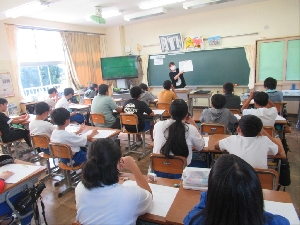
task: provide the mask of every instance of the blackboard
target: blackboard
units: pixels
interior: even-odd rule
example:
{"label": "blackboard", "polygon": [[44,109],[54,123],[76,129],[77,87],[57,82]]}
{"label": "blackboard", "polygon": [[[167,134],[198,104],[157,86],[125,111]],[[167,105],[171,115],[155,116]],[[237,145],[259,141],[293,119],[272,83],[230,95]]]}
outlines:
{"label": "blackboard", "polygon": [[109,79],[119,79],[134,78],[138,77],[138,63],[137,56],[130,55],[130,56],[109,57],[105,58],[101,58],[102,77],[104,80]]}
{"label": "blackboard", "polygon": [[241,48],[234,48],[210,50],[206,50],[187,52],[183,54],[169,55],[162,55],[163,59],[163,65],[154,65],[154,61],[153,56],[149,55],[148,70],[148,76],[149,86],[162,86],[164,81],[169,79],[169,62],[174,62],[178,68],[179,61],[192,60],[193,64],[193,72],[185,72],[184,76],[187,86],[216,85],[222,85],[226,82],[231,82],[240,86],[246,86],[249,82],[250,67],[249,67],[244,48],[240,47]]}

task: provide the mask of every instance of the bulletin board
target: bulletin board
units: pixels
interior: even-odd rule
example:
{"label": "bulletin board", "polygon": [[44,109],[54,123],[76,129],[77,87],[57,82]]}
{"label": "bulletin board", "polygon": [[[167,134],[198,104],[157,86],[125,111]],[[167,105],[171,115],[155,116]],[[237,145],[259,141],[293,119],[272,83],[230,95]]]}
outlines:
{"label": "bulletin board", "polygon": [[9,73],[0,73],[0,97],[4,98],[9,97],[15,96],[14,95],[14,93],[12,81],[11,77]]}

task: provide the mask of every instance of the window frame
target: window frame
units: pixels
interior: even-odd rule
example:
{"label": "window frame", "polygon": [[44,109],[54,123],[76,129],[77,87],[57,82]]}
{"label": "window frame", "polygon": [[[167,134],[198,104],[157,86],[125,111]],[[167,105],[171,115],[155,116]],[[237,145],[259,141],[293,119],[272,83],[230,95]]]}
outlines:
{"label": "window frame", "polygon": [[277,80],[277,84],[283,84],[288,85],[296,82],[300,82],[300,78],[299,80],[286,80],[287,63],[287,59],[288,41],[293,40],[300,40],[300,36],[294,36],[292,37],[288,37],[269,39],[261,40],[257,40],[256,43],[256,53],[255,72],[255,79],[256,85],[261,85],[265,82],[263,81],[259,81],[259,66],[260,58],[260,47],[261,43],[266,43],[283,41],[284,43],[284,49],[283,66],[282,80]]}

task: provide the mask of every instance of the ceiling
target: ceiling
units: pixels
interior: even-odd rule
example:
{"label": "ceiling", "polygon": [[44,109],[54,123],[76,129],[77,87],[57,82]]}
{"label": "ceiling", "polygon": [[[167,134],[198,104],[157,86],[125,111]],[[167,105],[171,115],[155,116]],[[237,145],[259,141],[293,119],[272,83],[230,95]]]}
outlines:
{"label": "ceiling", "polygon": [[[124,14],[125,15],[144,11],[138,7],[139,3],[150,1],[148,0],[53,0],[49,7],[38,12],[23,16],[28,17],[52,21],[74,24],[89,26],[96,26],[104,28],[114,26],[123,26],[157,20],[164,19],[201,12],[214,10],[246,4],[248,4],[263,1],[265,0],[221,0],[219,4],[208,4],[203,7],[195,9],[186,10],[182,7],[182,3],[176,3],[164,6],[168,10],[167,14],[162,15],[128,22],[123,19]],[[86,21],[84,17],[95,13],[95,6],[99,5],[103,7],[103,11],[117,10],[122,10],[123,14],[115,17],[107,18],[105,25],[98,25],[90,21]],[[3,12],[10,9],[32,1],[33,0],[0,0],[0,20],[6,18]],[[185,0],[190,1],[192,0]]]}

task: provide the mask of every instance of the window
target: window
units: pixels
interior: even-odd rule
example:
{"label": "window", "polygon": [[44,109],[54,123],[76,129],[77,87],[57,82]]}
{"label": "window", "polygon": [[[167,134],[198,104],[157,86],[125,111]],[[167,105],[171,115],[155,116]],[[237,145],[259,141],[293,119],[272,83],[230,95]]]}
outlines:
{"label": "window", "polygon": [[258,48],[257,53],[257,81],[264,81],[268,77],[272,77],[280,81],[300,81],[300,40],[298,36],[294,38],[286,38],[273,40],[257,41]]}
{"label": "window", "polygon": [[54,87],[58,88],[63,85],[64,87],[67,81],[65,71],[64,53],[63,50],[62,41],[59,32],[55,31],[51,31],[30,29],[19,29],[18,36],[18,55],[21,67],[20,70],[21,83],[25,96],[32,95],[46,95],[48,89]]}

